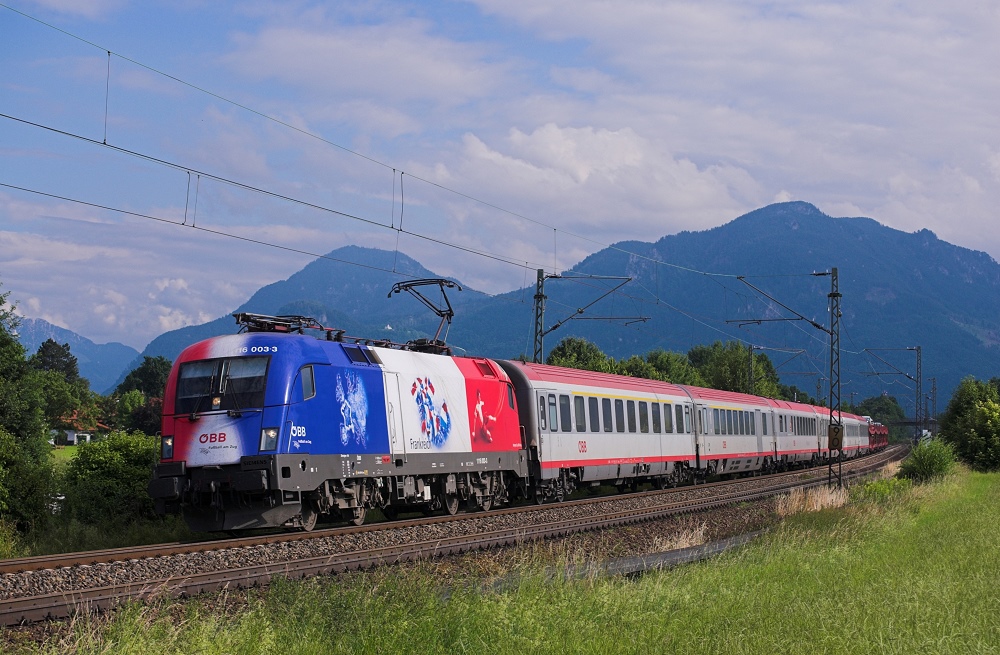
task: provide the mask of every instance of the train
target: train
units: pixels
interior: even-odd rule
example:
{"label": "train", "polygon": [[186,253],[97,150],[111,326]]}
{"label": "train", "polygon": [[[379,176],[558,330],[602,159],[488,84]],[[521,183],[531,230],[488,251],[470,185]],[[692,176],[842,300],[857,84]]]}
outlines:
{"label": "train", "polygon": [[[768,473],[828,462],[828,408],[744,394],[521,361],[454,355],[442,341],[419,340],[405,344],[350,338],[305,316],[236,315],[241,333],[207,339],[185,348],[173,364],[164,393],[159,459],[147,488],[160,513],[179,512],[195,531],[239,531],[261,528],[312,530],[321,516],[361,525],[371,509],[392,520],[402,512],[481,511],[523,499],[540,503],[560,501],[579,488],[613,485],[623,492],[649,483],[658,488],[701,481],[709,477]],[[850,457],[886,446],[884,429],[866,417],[844,413],[842,455]]]}

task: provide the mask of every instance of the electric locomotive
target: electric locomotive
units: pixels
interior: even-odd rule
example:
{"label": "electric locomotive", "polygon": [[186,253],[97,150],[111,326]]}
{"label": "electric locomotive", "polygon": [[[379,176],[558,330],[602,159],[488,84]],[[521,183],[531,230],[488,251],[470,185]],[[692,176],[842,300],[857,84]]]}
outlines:
{"label": "electric locomotive", "polygon": [[[457,511],[461,503],[484,510],[516,493],[524,494],[528,471],[513,389],[507,374],[492,361],[480,358],[446,357],[418,350],[423,345],[433,352],[441,344],[418,344],[411,349],[392,348],[387,343],[346,340],[340,331],[326,329],[307,318],[237,314],[247,333],[210,339],[185,348],[172,367],[164,398],[160,462],[148,487],[161,512],[182,511],[192,529],[207,531],[283,526],[312,530],[320,514],[339,513],[343,518],[361,525],[369,508],[380,508],[390,519],[401,509]],[[320,330],[323,340],[304,333],[307,329]]]}

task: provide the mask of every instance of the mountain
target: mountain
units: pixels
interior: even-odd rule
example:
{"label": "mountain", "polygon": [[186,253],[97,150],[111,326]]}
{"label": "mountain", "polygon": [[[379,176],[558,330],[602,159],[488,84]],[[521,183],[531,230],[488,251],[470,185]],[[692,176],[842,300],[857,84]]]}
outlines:
{"label": "mountain", "polygon": [[[923,377],[936,377],[941,411],[955,385],[965,374],[985,378],[1000,374],[1000,266],[989,255],[943,242],[928,230],[905,234],[867,218],[832,218],[806,202],[770,204],[710,230],[667,235],[655,242],[625,241],[596,252],[557,278],[545,281],[547,329],[587,306],[618,282],[574,276],[632,276],[626,287],[589,307],[579,318],[616,317],[620,320],[568,320],[544,339],[548,349],[567,336],[586,337],[617,358],[658,348],[685,352],[694,345],[735,338],[764,347],[785,383],[813,392],[828,375],[829,335],[810,324],[829,325],[830,277],[809,275],[838,268],[841,303],[842,398],[864,397],[887,391],[912,408],[915,353],[904,349],[921,346]],[[400,340],[433,335],[439,320],[411,297],[385,297],[399,277],[364,265],[421,277],[437,276],[404,254],[347,246],[313,262],[286,280],[263,287],[236,311],[267,313],[308,313],[353,335]],[[534,286],[491,297],[469,289],[448,294],[457,314],[448,341],[460,351],[496,357],[531,356]],[[160,335],[142,354],[175,357],[183,347],[208,336],[235,332],[231,316]]]}
{"label": "mountain", "polygon": [[18,339],[29,355],[35,353],[41,344],[50,338],[61,344],[69,344],[71,353],[77,358],[80,375],[89,381],[91,389],[103,394],[128,370],[139,353],[133,348],[117,342],[98,344],[69,330],[56,326],[41,319],[26,319],[21,319],[18,329]]}

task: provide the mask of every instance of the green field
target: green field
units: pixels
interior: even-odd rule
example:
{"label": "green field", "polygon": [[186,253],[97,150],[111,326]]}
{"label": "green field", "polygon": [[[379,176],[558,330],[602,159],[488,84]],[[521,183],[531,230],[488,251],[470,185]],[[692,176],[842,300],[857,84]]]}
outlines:
{"label": "green field", "polygon": [[52,454],[56,465],[59,469],[65,467],[68,462],[75,457],[78,447],[74,445],[70,446],[60,446],[52,449]]}
{"label": "green field", "polygon": [[[41,647],[41,652],[130,653],[548,653],[997,653],[1000,647],[1000,475],[961,472],[940,483],[914,488],[880,503],[856,501],[844,508],[797,515],[751,546],[708,562],[631,579],[552,580],[527,558],[517,572],[519,581],[494,588],[435,563],[319,581],[281,582],[262,592],[244,592],[183,605],[165,600],[154,606],[134,605],[110,620],[82,619]],[[17,641],[8,634],[0,645],[14,648]]]}

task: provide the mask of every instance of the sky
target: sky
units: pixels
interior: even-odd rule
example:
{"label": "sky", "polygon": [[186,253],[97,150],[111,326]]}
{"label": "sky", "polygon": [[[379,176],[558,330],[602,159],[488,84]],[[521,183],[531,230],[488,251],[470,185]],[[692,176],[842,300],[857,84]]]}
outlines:
{"label": "sky", "polygon": [[115,340],[139,349],[166,330],[225,316],[266,283],[286,278],[317,256],[349,244],[400,250],[432,270],[491,294],[530,285],[535,268],[562,271],[610,243],[715,227],[771,202],[805,200],[832,216],[866,216],[905,232],[929,228],[942,239],[1000,257],[1000,75],[1000,4],[979,1],[827,2],[533,0],[286,2],[75,0],[0,0],[0,283],[25,317],[45,319],[101,343]]}

